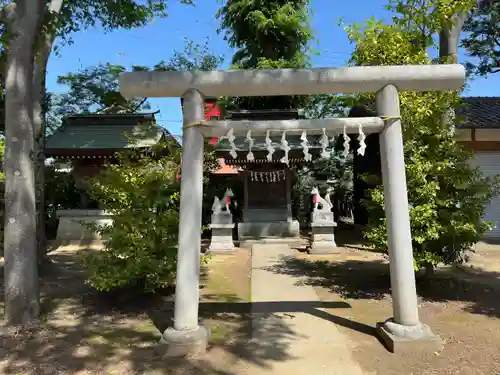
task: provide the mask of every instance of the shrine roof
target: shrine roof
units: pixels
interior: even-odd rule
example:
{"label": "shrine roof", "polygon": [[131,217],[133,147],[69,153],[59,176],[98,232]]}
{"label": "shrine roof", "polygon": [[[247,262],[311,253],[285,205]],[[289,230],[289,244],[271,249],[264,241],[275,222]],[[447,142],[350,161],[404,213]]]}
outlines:
{"label": "shrine roof", "polygon": [[[173,138],[168,131],[156,125],[154,113],[140,114],[97,115],[95,114],[67,116],[64,120],[62,126],[46,140],[45,154],[50,157],[78,155],[78,156],[106,154],[129,148],[145,148],[153,146],[163,139]],[[143,125],[149,123],[154,124],[153,128],[148,128]],[[129,139],[128,135],[132,135],[134,139]]]}
{"label": "shrine roof", "polygon": [[[459,129],[484,128],[496,129],[500,128],[500,97],[462,97],[461,102],[456,109],[456,127]],[[363,103],[363,104],[352,107],[349,116],[354,117],[375,116],[376,111],[374,103]]]}

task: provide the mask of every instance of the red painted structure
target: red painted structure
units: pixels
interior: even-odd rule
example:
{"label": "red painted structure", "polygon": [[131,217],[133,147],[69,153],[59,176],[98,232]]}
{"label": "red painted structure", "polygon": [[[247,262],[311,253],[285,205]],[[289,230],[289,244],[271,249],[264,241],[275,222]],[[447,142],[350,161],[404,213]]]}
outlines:
{"label": "red painted structure", "polygon": [[[222,109],[220,107],[217,102],[217,98],[212,98],[210,97],[205,99],[205,113],[204,118],[206,121],[213,120],[221,120],[224,118]],[[238,170],[231,166],[225,164],[224,158],[219,158],[219,162],[220,168],[213,174],[220,175],[238,175]],[[217,137],[215,137],[210,140],[210,143],[214,145],[217,144]]]}
{"label": "red painted structure", "polygon": [[218,120],[222,119],[221,117],[222,113],[221,109],[217,103],[217,98],[206,98],[205,101],[205,120]]}

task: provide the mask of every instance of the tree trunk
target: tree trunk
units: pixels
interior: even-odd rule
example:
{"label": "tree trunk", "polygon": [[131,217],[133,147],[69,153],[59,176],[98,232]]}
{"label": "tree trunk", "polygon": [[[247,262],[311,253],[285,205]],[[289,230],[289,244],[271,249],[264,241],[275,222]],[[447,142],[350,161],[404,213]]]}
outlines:
{"label": "tree trunk", "polygon": [[[444,29],[440,32],[439,39],[439,53],[440,63],[458,63],[458,59],[459,37],[467,16],[468,15],[464,13],[457,15],[456,20],[452,27]],[[443,114],[442,122],[443,126],[449,128],[450,132],[454,135],[455,127],[455,112],[454,108],[451,108]]]}
{"label": "tree trunk", "polygon": [[36,218],[34,156],[34,131],[32,97],[32,89],[36,38],[40,30],[40,22],[43,11],[44,1],[20,0],[9,5],[8,25],[12,36],[10,40],[6,71],[5,128],[5,219],[4,248],[5,264],[4,268],[5,286],[5,321],[11,325],[22,325],[37,321],[39,317],[39,288],[36,240]]}
{"label": "tree trunk", "polygon": [[[464,12],[456,15],[452,28],[444,28],[439,35],[439,55],[440,63],[458,63],[458,52],[461,32],[468,17],[468,13]],[[444,126],[449,127],[451,132],[454,133],[455,127],[455,111],[453,107],[448,112],[444,114],[442,121]],[[483,0],[476,0],[476,4],[478,7]]]}
{"label": "tree trunk", "polygon": [[[34,130],[34,137],[35,186],[36,193],[35,195],[37,215],[36,232],[36,237],[38,257],[38,263],[42,262],[46,254],[45,217],[45,204],[44,200],[45,192],[44,163],[45,165],[44,148],[45,139],[44,134],[44,116],[42,112],[41,99],[41,95],[37,93],[36,87],[33,87],[33,108]],[[45,86],[43,83],[42,90],[44,90]]]}
{"label": "tree trunk", "polygon": [[440,33],[439,38],[439,56],[441,62],[452,63],[458,63],[458,53],[460,33],[467,18],[467,14],[463,14],[457,15],[456,20],[452,28],[443,29]]}
{"label": "tree trunk", "polygon": [[426,281],[430,281],[434,280],[435,276],[435,269],[434,265],[430,263],[426,263],[425,266],[425,279]]}
{"label": "tree trunk", "polygon": [[[33,72],[33,95],[32,99],[33,103],[34,132],[35,162],[35,182],[36,196],[37,218],[37,226],[36,233],[38,256],[38,263],[41,264],[46,258],[46,241],[45,218],[45,154],[44,156],[46,126],[45,121],[45,115],[42,104],[46,94],[46,76],[48,63],[55,37],[55,30],[51,30],[48,28],[42,36],[42,40],[38,44],[38,49]],[[49,20],[52,21],[57,18],[62,8],[63,0],[53,0],[48,4]]]}
{"label": "tree trunk", "polygon": [[46,88],[45,83],[46,69],[52,46],[52,42],[49,37],[44,44],[39,52],[34,68],[33,85],[33,99],[34,136],[35,158],[35,176],[36,196],[37,218],[37,226],[36,233],[38,256],[38,262],[41,263],[45,259],[46,253],[45,216],[45,158],[44,154],[45,140],[45,118],[42,107],[42,101],[45,97]]}

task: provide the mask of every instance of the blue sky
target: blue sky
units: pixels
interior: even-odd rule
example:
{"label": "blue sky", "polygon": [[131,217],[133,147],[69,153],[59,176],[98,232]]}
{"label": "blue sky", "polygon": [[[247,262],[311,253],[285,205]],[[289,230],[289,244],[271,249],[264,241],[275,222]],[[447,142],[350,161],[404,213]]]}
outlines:
{"label": "blue sky", "polygon": [[[162,60],[168,60],[174,50],[183,51],[185,39],[196,41],[201,44],[208,38],[210,46],[214,53],[225,57],[224,69],[229,63],[233,52],[216,30],[219,24],[215,17],[220,0],[198,0],[195,8],[180,5],[176,0],[171,0],[168,18],[158,20],[144,28],[127,31],[120,30],[106,35],[98,28],[85,31],[74,35],[74,44],[63,47],[59,56],[52,55],[49,62],[47,84],[49,91],[61,91],[65,87],[57,85],[56,81],[58,76],[97,64],[109,62],[126,66],[137,65],[151,66]],[[386,19],[390,14],[384,10],[385,0],[356,0],[351,3],[345,3],[332,0],[312,0],[312,24],[317,40],[313,47],[319,52],[320,56],[313,56],[313,65],[318,67],[339,66],[344,65],[350,54],[352,48],[342,27],[337,24],[341,17],[345,24],[364,21],[373,16]],[[151,100],[153,110],[161,110],[157,117],[159,123],[177,135],[181,133],[181,112],[179,99],[164,98]],[[493,75],[485,79],[477,79],[473,81],[466,95],[473,96],[500,96],[500,75]],[[461,63],[468,57],[461,55]]]}

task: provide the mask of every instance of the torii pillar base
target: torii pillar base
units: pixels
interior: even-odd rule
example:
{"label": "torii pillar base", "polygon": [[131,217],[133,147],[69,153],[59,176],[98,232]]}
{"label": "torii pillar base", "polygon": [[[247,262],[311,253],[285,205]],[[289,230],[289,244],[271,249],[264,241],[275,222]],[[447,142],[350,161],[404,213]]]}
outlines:
{"label": "torii pillar base", "polygon": [[164,332],[156,348],[156,352],[163,358],[176,358],[196,356],[204,354],[208,348],[210,336],[210,330],[206,327],[200,324],[195,330],[177,330],[173,328],[167,328]]}
{"label": "torii pillar base", "polygon": [[444,343],[440,337],[432,332],[429,326],[422,324],[415,326],[405,326],[397,324],[391,318],[385,322],[378,323],[376,329],[377,335],[388,350],[392,353],[398,354],[403,353],[413,354],[414,353],[431,354],[440,353],[444,346]]}

